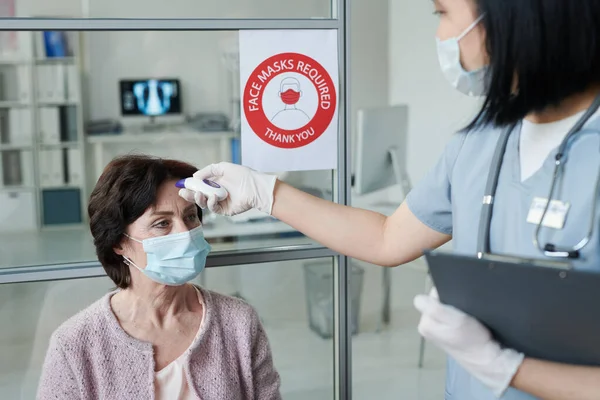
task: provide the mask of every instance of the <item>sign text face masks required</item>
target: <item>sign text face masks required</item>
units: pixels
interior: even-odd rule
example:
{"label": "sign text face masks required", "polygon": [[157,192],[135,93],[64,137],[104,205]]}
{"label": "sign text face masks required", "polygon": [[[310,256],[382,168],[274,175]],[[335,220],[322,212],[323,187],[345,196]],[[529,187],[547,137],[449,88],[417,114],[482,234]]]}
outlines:
{"label": "sign text face masks required", "polygon": [[[269,171],[323,169],[334,169],[337,162],[337,43],[336,31],[325,30],[321,31],[240,31],[240,72],[242,80],[242,163],[258,170]],[[323,51],[323,44],[329,41],[334,45],[328,51]],[[263,38],[269,36],[269,41]]]}

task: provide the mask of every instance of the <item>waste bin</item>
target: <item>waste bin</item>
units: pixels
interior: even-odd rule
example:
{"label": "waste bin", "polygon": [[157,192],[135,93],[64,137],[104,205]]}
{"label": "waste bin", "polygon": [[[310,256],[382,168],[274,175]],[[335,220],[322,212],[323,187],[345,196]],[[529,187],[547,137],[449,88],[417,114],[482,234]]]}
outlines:
{"label": "waste bin", "polygon": [[[333,269],[330,261],[317,261],[304,264],[305,286],[309,325],[311,329],[323,338],[331,338],[334,333],[334,326]],[[352,263],[350,263],[351,279],[351,290],[349,294],[351,305],[351,331],[352,335],[358,333],[359,312],[362,292],[364,269]]]}

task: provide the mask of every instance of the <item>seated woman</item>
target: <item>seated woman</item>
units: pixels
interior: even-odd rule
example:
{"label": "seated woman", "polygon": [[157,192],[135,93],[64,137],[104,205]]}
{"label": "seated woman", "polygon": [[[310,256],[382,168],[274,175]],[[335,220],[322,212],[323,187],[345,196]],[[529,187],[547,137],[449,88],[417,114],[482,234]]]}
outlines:
{"label": "seated woman", "polygon": [[278,374],[274,368],[269,343],[255,310],[241,300],[214,293],[189,283],[203,270],[210,247],[203,237],[200,208],[178,196],[177,180],[193,175],[197,168],[181,162],[144,156],[124,156],[114,160],[106,167],[91,196],[88,209],[91,229],[98,257],[106,272],[118,288],[62,324],[52,335],[38,390],[38,399],[160,399],[178,400],[197,399],[280,399]]}

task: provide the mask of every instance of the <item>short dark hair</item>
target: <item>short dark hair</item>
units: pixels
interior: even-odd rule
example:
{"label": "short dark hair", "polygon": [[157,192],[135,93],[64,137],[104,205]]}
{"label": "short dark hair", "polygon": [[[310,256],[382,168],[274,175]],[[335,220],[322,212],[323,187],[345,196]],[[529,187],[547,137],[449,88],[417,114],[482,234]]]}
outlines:
{"label": "short dark hair", "polygon": [[[108,275],[118,288],[126,289],[130,283],[130,272],[122,257],[114,252],[114,248],[121,243],[127,226],[135,221],[151,206],[156,204],[157,193],[160,186],[167,180],[188,178],[198,170],[194,166],[177,160],[165,159],[143,155],[126,155],[114,159],[106,166],[91,195],[88,206],[88,213],[90,221],[90,228],[96,250],[97,257]],[[198,216],[202,219],[202,211],[198,206]]]}
{"label": "short dark hair", "polygon": [[[481,14],[486,33],[486,47],[491,61],[487,78],[489,85],[487,95],[479,113],[466,129],[474,128],[490,124],[497,126],[510,126],[532,112],[539,112],[551,106],[555,106],[571,95],[582,92],[600,81],[600,0],[476,0]],[[517,80],[517,91],[512,93],[515,76]]]}

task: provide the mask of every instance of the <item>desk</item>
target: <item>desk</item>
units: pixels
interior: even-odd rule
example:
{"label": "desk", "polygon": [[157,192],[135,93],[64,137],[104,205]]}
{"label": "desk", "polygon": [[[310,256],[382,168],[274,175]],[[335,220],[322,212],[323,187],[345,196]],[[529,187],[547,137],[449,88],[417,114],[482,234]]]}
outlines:
{"label": "desk", "polygon": [[[46,229],[39,231],[35,231],[0,234],[0,268],[38,266],[56,264],[61,267],[68,263],[85,262],[97,260],[91,234],[88,226],[77,226],[72,228],[56,229]],[[204,230],[205,236],[208,240],[222,238],[242,236],[254,240],[237,241],[230,243],[221,242],[213,244],[213,251],[220,251],[234,249],[247,249],[252,247],[254,243],[259,243],[263,246],[277,246],[287,239],[273,238],[272,235],[295,232],[291,227],[281,221],[259,221],[243,223],[234,223],[223,217],[218,217],[205,226]],[[298,243],[305,243],[304,238],[293,238]]]}
{"label": "desk", "polygon": [[94,172],[96,178],[100,176],[106,164],[104,159],[105,147],[108,146],[123,145],[127,146],[136,145],[159,145],[162,143],[167,143],[172,144],[177,142],[190,141],[196,141],[200,142],[215,141],[219,143],[219,159],[224,161],[231,160],[231,139],[237,137],[237,133],[228,131],[216,132],[201,132],[185,125],[178,125],[176,126],[167,126],[164,130],[150,131],[144,131],[140,129],[127,130],[120,134],[112,134],[87,136],[86,142],[93,147],[95,162]]}

